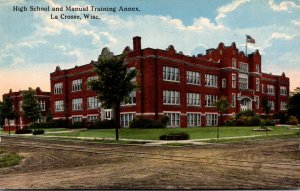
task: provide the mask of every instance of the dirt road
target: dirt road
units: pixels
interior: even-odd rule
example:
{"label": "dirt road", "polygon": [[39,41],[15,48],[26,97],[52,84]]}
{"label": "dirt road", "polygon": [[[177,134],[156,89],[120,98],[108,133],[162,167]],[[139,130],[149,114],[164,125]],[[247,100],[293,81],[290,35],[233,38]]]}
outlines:
{"label": "dirt road", "polygon": [[[41,148],[34,148],[29,145],[25,147],[10,144],[9,146],[5,144],[6,139],[2,139],[0,147],[12,152],[16,152],[25,157],[19,166],[0,169],[0,190],[5,188],[12,189],[26,188],[33,189],[126,189],[291,189],[300,188],[300,139],[292,139],[237,143],[207,145],[191,147],[171,147],[127,146],[66,142],[46,142],[26,141],[33,145],[41,146]],[[14,140],[23,144],[28,143]],[[60,150],[63,146],[66,149]]]}

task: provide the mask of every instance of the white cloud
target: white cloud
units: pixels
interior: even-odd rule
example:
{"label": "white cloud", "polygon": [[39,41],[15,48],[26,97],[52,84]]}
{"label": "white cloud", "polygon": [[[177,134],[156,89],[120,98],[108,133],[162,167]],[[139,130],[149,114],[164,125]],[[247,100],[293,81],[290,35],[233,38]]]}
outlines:
{"label": "white cloud", "polygon": [[249,2],[251,0],[235,0],[231,2],[231,3],[221,7],[217,9],[218,13],[217,18],[216,16],[216,21],[219,23],[221,19],[226,17],[227,15],[227,13],[233,12],[235,10],[240,6],[245,3]]}
{"label": "white cloud", "polygon": [[187,27],[187,29],[192,30],[197,30],[195,31],[204,30],[213,30],[224,29],[224,26],[222,25],[217,24],[217,25],[213,23],[207,18],[199,17],[201,18],[195,19],[194,18],[194,22],[193,25]]}
{"label": "white cloud", "polygon": [[300,5],[298,5],[294,2],[290,1],[283,1],[278,4],[275,3],[274,0],[269,0],[269,4],[271,9],[275,11],[288,11],[290,7],[291,8],[295,8],[300,9]]}
{"label": "white cloud", "polygon": [[293,25],[294,24],[296,26],[300,26],[300,19],[296,20],[293,20],[291,21]]}

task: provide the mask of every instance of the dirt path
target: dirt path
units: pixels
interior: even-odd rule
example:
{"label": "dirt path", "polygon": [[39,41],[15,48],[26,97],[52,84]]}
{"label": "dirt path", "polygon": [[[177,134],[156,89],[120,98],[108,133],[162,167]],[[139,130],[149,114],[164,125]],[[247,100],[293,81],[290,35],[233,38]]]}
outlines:
{"label": "dirt path", "polygon": [[[147,153],[148,158],[107,155],[70,151],[64,151],[52,149],[35,149],[19,147],[5,146],[6,150],[17,152],[25,157],[21,164],[15,167],[0,169],[0,190],[5,188],[12,189],[26,188],[33,189],[126,189],[293,189],[300,188],[300,151],[299,149],[300,139],[292,139],[288,140],[279,140],[225,144],[211,145],[206,145],[194,147],[178,147],[180,148],[163,147],[135,146],[131,147],[99,144],[95,145],[80,143],[64,143],[62,144],[79,145],[84,147],[114,150],[120,152],[124,151],[141,152]],[[158,154],[169,156],[158,158],[150,158]],[[185,158],[186,156],[199,160],[198,162],[194,160],[190,161]],[[62,142],[54,145],[58,147]],[[0,148],[4,146],[0,144]]]}

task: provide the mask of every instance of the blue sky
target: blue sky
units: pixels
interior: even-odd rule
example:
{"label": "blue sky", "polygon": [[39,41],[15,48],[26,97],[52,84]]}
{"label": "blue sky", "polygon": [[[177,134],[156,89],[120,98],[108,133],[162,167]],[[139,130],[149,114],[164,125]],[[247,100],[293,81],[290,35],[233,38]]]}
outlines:
{"label": "blue sky", "polygon": [[[216,48],[220,42],[224,42],[228,47],[234,41],[240,50],[245,51],[245,35],[249,34],[255,39],[257,43],[248,45],[248,53],[258,49],[262,55],[263,72],[280,75],[283,71],[291,80],[291,90],[300,85],[300,0],[281,1],[275,0],[154,0],[69,0],[62,1],[58,0],[13,0],[7,1],[1,0],[0,8],[0,95],[7,92],[11,89],[15,91],[39,86],[44,90],[50,91],[50,81],[49,76],[54,70],[57,65],[64,69],[88,63],[92,60],[96,60],[103,47],[109,47],[111,51],[117,54],[121,53],[125,46],[132,46],[132,36],[142,36],[142,48],[148,47],[165,49],[171,44],[175,46],[176,50],[188,55],[203,53],[207,48]],[[50,14],[73,14],[83,16],[84,12],[34,12],[30,11],[22,12],[13,12],[13,6],[24,6],[28,7],[37,5],[55,7],[76,6],[83,7],[87,5],[99,6],[122,7],[132,6],[140,8],[140,12],[94,12],[102,19],[98,20],[50,20]]]}

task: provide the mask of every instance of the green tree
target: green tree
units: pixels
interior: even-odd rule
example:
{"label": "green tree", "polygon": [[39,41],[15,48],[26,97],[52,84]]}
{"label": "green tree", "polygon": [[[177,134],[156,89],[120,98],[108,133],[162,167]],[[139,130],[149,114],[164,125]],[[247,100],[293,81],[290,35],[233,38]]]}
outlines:
{"label": "green tree", "polygon": [[35,95],[36,95],[36,91],[31,88],[28,89],[30,90],[23,91],[22,94],[23,98],[22,105],[22,110],[24,114],[25,118],[26,118],[31,122],[34,124],[39,118],[40,120],[41,114],[41,108],[39,103]]}
{"label": "green tree", "polygon": [[[220,114],[220,122],[223,118],[223,114],[227,112],[228,108],[230,107],[230,103],[228,102],[227,97],[222,96],[219,100],[215,102],[215,107],[216,105],[217,110]],[[217,133],[217,137],[219,140],[219,125],[220,123],[218,119]]]}
{"label": "green tree", "polygon": [[120,116],[120,103],[128,98],[130,93],[136,88],[136,84],[132,82],[133,79],[136,75],[136,70],[128,70],[126,65],[124,61],[126,56],[124,54],[117,56],[103,55],[98,58],[98,63],[94,64],[94,70],[99,78],[91,81],[89,83],[93,90],[97,92],[97,96],[101,103],[104,108],[113,108],[113,118],[115,122],[116,136],[116,140],[119,140]]}
{"label": "green tree", "polygon": [[298,94],[295,94],[289,98],[288,110],[288,114],[292,116],[296,116],[299,122],[300,120],[300,93],[296,93]]}
{"label": "green tree", "polygon": [[17,116],[17,114],[14,110],[13,105],[13,103],[10,97],[5,97],[3,103],[2,102],[1,112],[1,116],[3,117],[1,117],[4,122],[5,118],[8,122],[9,130],[9,136],[10,134],[10,128],[11,130],[10,124],[10,120],[14,120]]}
{"label": "green tree", "polygon": [[271,106],[269,102],[267,97],[265,95],[262,99],[262,108],[266,115],[268,117],[271,110]]}

